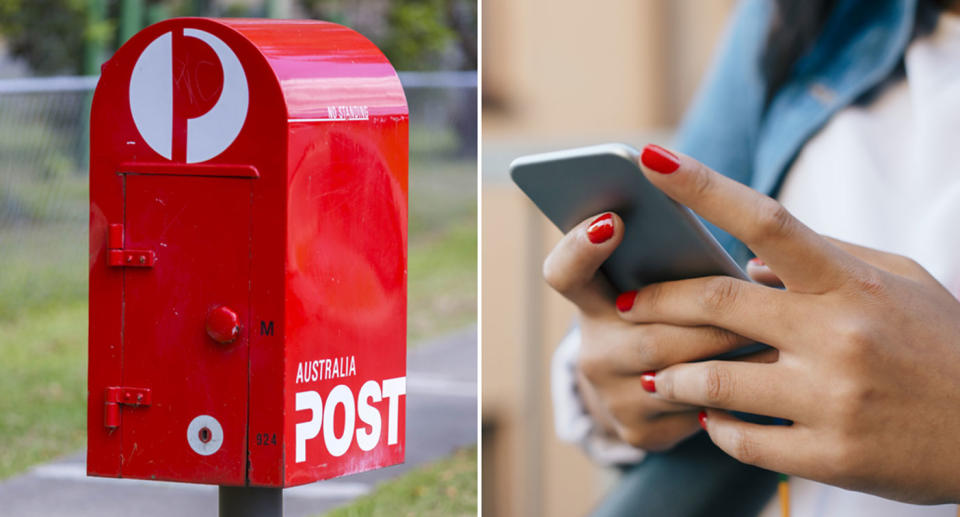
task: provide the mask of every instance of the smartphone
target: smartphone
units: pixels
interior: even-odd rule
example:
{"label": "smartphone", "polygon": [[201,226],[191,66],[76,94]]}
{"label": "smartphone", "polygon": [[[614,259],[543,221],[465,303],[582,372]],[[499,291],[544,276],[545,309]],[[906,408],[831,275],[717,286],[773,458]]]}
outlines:
{"label": "smartphone", "polygon": [[[688,208],[672,200],[648,181],[639,167],[639,152],[626,144],[612,143],[526,156],[516,159],[511,165],[511,177],[516,184],[560,230],[566,233],[586,218],[607,211],[615,212],[624,220],[625,232],[622,242],[600,268],[619,293],[639,288],[652,283],[707,276],[726,275],[749,281],[749,277],[722,247],[696,215]],[[767,345],[756,343],[703,360],[714,359],[731,360],[765,350]],[[754,423],[772,425],[790,425],[789,421],[771,417],[734,412],[739,418]]]}
{"label": "smartphone", "polygon": [[[616,290],[612,295],[640,288],[648,284],[706,276],[725,275],[749,281],[749,277],[713,236],[693,211],[670,198],[646,179],[639,167],[640,153],[629,145],[613,143],[526,156],[514,160],[510,167],[510,175],[514,182],[560,230],[566,233],[586,218],[604,212],[614,212],[623,219],[624,229],[623,241],[600,268]],[[765,350],[767,345],[756,343],[706,359],[734,359]],[[736,412],[741,419],[760,424],[785,424],[782,420]]]}
{"label": "smartphone", "polygon": [[749,279],[745,273],[722,247],[696,215],[688,208],[674,201],[648,181],[638,165],[639,151],[620,142],[525,156],[517,159],[511,165],[511,176],[514,182],[559,229],[566,233],[587,217],[608,211],[618,214],[624,221],[625,232],[623,241],[600,268],[619,293],[636,289],[652,283],[713,275],[726,275],[742,279]]}

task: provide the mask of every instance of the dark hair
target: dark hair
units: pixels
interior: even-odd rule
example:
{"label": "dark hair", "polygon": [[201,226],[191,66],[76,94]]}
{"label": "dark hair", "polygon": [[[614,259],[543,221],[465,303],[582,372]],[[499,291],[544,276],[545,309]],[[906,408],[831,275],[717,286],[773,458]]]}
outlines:
{"label": "dark hair", "polygon": [[[812,48],[839,0],[775,0],[775,10],[768,34],[765,48],[761,58],[760,67],[767,84],[765,104],[769,103],[777,92],[787,81],[797,60]],[[917,8],[913,38],[928,33],[934,28],[940,12],[956,0],[919,0]]]}

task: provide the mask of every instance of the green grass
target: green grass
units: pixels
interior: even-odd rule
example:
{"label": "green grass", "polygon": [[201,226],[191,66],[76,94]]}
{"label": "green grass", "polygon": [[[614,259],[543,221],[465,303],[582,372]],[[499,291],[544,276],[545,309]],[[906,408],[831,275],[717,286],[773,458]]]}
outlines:
{"label": "green grass", "polygon": [[[88,250],[86,223],[57,222],[49,223],[23,222],[0,229],[0,323],[9,323],[19,317],[85,301],[87,292]],[[85,346],[86,340],[80,343]]]}
{"label": "green grass", "polygon": [[422,242],[416,247],[411,247],[408,266],[409,273],[408,312],[408,341],[414,345],[427,338],[466,326],[476,320],[476,306],[477,288],[476,275],[477,231],[475,221],[465,220],[447,228],[433,239]]}
{"label": "green grass", "polygon": [[71,221],[82,227],[87,220],[88,210],[88,180],[86,175],[72,170],[46,174],[33,171],[29,173],[6,169],[0,171],[0,216],[18,221],[49,222]]}
{"label": "green grass", "polygon": [[476,167],[473,161],[435,160],[428,162],[413,161],[410,166],[409,225],[410,246],[415,247],[420,240],[433,238],[436,232],[460,221],[476,220],[477,197],[476,184]]}
{"label": "green grass", "polygon": [[18,472],[33,464],[81,449],[85,440],[87,311],[85,302],[75,302],[50,308],[33,310],[12,321],[0,322],[0,437],[0,479]]}
{"label": "green grass", "polygon": [[373,493],[358,499],[348,505],[326,513],[327,517],[440,517],[475,516],[477,511],[477,451],[476,446],[458,451],[449,457],[416,469],[405,475],[380,485]]}
{"label": "green grass", "polygon": [[410,208],[410,242],[408,262],[408,340],[414,345],[429,337],[464,326],[476,319],[477,276],[476,179],[472,162],[443,161],[426,164],[411,163]]}

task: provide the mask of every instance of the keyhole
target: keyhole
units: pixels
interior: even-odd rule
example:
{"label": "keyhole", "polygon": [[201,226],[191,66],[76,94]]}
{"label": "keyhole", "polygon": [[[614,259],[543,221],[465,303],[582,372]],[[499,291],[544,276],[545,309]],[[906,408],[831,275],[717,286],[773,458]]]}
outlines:
{"label": "keyhole", "polygon": [[212,439],[211,432],[208,427],[204,427],[199,430],[199,438],[202,443],[207,443]]}

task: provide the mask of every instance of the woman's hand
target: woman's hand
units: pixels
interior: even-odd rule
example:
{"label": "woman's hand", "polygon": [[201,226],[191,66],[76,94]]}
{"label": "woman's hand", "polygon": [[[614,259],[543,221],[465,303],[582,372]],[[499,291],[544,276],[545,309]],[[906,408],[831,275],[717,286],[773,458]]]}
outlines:
{"label": "woman's hand", "polygon": [[960,495],[960,302],[921,267],[907,258],[825,239],[796,220],[777,202],[712,171],[689,157],[680,157],[672,166],[669,153],[653,148],[659,163],[644,152],[644,174],[658,188],[747,244],[783,284],[785,291],[731,278],[712,277],[652,285],[637,292],[631,310],[619,313],[626,323],[715,326],[772,345],[780,351],[777,361],[767,364],[726,361],[711,361],[671,366],[655,373],[655,392],[662,401],[781,417],[794,422],[789,426],[766,426],[746,423],[721,410],[707,410],[704,424],[714,443],[737,459],[768,469],[904,501],[921,503],[958,502]]}
{"label": "woman's hand", "polygon": [[[699,430],[698,419],[699,406],[670,402],[651,396],[642,386],[649,383],[651,371],[682,362],[707,357],[743,346],[748,340],[730,332],[707,326],[687,327],[659,323],[637,324],[620,319],[611,286],[596,271],[623,239],[623,222],[617,215],[607,213],[588,219],[569,232],[554,249],[544,263],[544,276],[552,287],[576,304],[580,312],[581,347],[577,367],[578,387],[588,410],[604,431],[642,449],[656,451],[667,449]],[[633,297],[625,297],[619,303],[631,302]]]}

